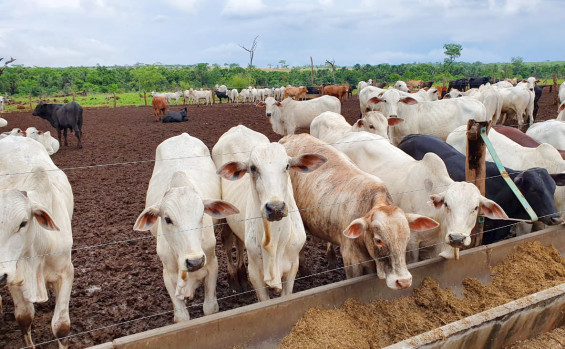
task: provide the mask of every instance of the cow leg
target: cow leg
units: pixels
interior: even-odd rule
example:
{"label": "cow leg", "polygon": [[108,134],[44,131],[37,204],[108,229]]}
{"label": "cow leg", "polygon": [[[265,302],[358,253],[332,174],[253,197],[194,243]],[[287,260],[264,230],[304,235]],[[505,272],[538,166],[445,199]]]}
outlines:
{"label": "cow leg", "polygon": [[215,256],[212,260],[208,261],[209,264],[208,268],[208,272],[204,280],[204,286],[205,290],[203,307],[203,311],[205,315],[213,314],[218,312],[219,308],[216,296],[216,290],[218,271],[218,262]]}
{"label": "cow leg", "polygon": [[[228,279],[228,283],[234,292],[240,292],[244,291],[244,287],[240,282],[242,272],[244,277],[243,281],[246,281],[243,253],[243,242],[239,240],[231,230],[227,224],[223,224],[221,234],[222,247],[226,255],[227,259]],[[236,255],[235,262],[232,253],[232,249],[235,244],[236,250]]]}
{"label": "cow leg", "polygon": [[310,271],[308,266],[307,264],[307,260],[305,256],[305,250],[306,249],[302,248],[299,253],[299,265],[298,270],[301,276],[302,275],[303,276],[310,275]]}
{"label": "cow leg", "polygon": [[34,307],[33,303],[29,302],[25,299],[21,290],[19,286],[8,286],[11,295],[14,303],[14,313],[16,321],[19,327],[22,332],[24,340],[28,347],[35,348],[32,340],[31,333],[31,325],[34,318]]}
{"label": "cow leg", "polygon": [[63,144],[61,138],[61,129],[57,129],[57,133],[60,146],[61,145]]}
{"label": "cow leg", "polygon": [[63,131],[64,141],[64,145],[67,146],[68,146],[67,133],[67,128],[64,128]]}
{"label": "cow leg", "polygon": [[328,262],[328,269],[332,270],[336,268],[337,264],[337,258],[335,250],[333,247],[332,243],[328,242],[326,248],[326,255]]}
{"label": "cow leg", "polygon": [[177,323],[182,321],[186,321],[190,319],[190,317],[185,305],[184,300],[179,299],[175,296],[177,277],[176,273],[173,273],[163,268],[163,277],[165,285],[173,304],[174,310],[174,322]]}
{"label": "cow leg", "polygon": [[82,148],[82,141],[81,143],[82,134],[81,130],[78,127],[78,125],[75,125],[74,128],[74,132],[78,142],[78,148]]}
{"label": "cow leg", "polygon": [[267,285],[264,283],[261,270],[261,266],[262,260],[259,260],[259,264],[254,258],[249,258],[249,263],[248,267],[249,271],[249,278],[256,292],[257,297],[259,302],[269,300],[268,290],[267,289]]}
{"label": "cow leg", "polygon": [[289,272],[285,274],[287,275],[283,275],[282,282],[282,289],[281,296],[292,294],[295,280],[297,272],[298,272],[299,264],[299,259],[297,258],[291,265]]}
{"label": "cow leg", "polygon": [[70,331],[69,303],[70,299],[72,285],[74,278],[74,269],[72,263],[60,277],[59,280],[52,284],[56,299],[54,314],[51,323],[52,332],[58,340],[59,348],[68,348],[68,341],[67,337]]}

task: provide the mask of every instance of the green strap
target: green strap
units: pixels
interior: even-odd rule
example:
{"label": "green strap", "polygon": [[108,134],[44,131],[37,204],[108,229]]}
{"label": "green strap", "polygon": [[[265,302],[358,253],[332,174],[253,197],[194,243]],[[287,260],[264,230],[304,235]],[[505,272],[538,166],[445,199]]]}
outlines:
{"label": "green strap", "polygon": [[488,137],[486,130],[486,127],[482,127],[480,134],[496,165],[504,180],[505,180],[512,191],[518,199],[531,218],[531,222],[538,221],[538,217],[525,198],[510,177],[508,173],[498,157],[494,148]]}

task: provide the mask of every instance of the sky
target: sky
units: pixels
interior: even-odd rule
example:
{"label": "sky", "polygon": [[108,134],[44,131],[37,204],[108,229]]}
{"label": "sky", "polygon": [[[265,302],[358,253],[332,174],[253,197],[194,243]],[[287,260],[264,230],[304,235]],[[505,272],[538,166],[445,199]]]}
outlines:
{"label": "sky", "polygon": [[310,55],[316,66],[329,60],[340,66],[389,63],[442,62],[445,57],[443,45],[447,43],[461,44],[463,48],[459,62],[510,62],[512,57],[522,57],[525,62],[565,60],[563,30],[558,30],[565,14],[565,0],[277,0],[157,0],[0,0],[0,57],[15,57],[14,64],[49,67],[150,64],[154,63],[188,65],[203,63],[224,65],[234,63],[247,67],[250,54],[239,46],[249,47],[258,35],[253,65],[260,67],[276,67],[282,59],[290,66],[310,65]]}

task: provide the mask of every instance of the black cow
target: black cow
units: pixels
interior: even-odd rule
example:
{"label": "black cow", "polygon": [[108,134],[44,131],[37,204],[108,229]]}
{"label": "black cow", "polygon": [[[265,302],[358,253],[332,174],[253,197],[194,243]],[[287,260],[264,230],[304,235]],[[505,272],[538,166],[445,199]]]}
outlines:
{"label": "black cow", "polygon": [[47,104],[41,103],[37,105],[32,115],[34,116],[38,116],[48,121],[57,131],[59,143],[61,144],[61,131],[63,131],[64,139],[64,145],[68,147],[67,134],[67,129],[74,133],[78,141],[78,148],[82,148],[81,138],[83,134],[81,130],[83,121],[82,115],[83,109],[77,102],[72,102],[64,105],[60,104]]}
{"label": "black cow", "polygon": [[229,99],[227,93],[228,92],[221,92],[216,90],[215,92],[216,96],[220,99],[220,103],[222,103],[222,99],[224,98]]}
{"label": "black cow", "polygon": [[536,85],[534,88],[535,95],[534,102],[534,107],[533,116],[534,120],[536,119],[539,108],[538,102],[542,95],[543,89],[543,88]]}
{"label": "black cow", "polygon": [[449,81],[448,90],[447,92],[454,88],[460,91],[466,91],[469,81],[468,79],[458,79],[454,81]]}
{"label": "black cow", "polygon": [[434,81],[425,81],[424,83],[423,81],[422,88],[431,88],[433,85]]}
{"label": "black cow", "polygon": [[163,124],[164,123],[177,122],[181,122],[188,121],[187,110],[186,106],[179,112],[170,112],[165,115],[162,119]]}
{"label": "black cow", "polygon": [[[319,87],[317,86],[307,86],[307,94],[320,94]],[[328,85],[326,84],[322,84],[322,86]]]}
{"label": "black cow", "polygon": [[479,88],[481,85],[492,82],[491,81],[491,77],[473,77],[469,79],[469,87],[472,88]]}
{"label": "black cow", "polygon": [[[542,222],[551,225],[560,224],[562,221],[554,203],[554,196],[556,185],[565,186],[565,173],[555,174],[549,174],[546,169],[538,168],[532,168],[525,171],[517,171],[506,168],[511,178],[527,200]],[[465,156],[444,141],[434,136],[422,135],[409,135],[404,138],[398,147],[419,161],[427,152],[433,152],[444,160],[450,177],[456,181],[465,181]],[[531,219],[500,174],[495,164],[491,162],[486,162],[486,197],[494,201],[500,205],[509,217],[520,219]],[[510,234],[510,226],[513,222],[505,221],[497,221],[485,219],[483,243],[488,244],[507,238]]]}

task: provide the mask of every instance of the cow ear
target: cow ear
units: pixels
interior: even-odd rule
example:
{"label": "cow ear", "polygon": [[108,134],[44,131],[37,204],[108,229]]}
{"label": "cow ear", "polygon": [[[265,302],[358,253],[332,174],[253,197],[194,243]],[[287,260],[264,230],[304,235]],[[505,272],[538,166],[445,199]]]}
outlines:
{"label": "cow ear", "polygon": [[451,97],[452,96],[448,93],[444,95],[443,98],[444,99],[450,99]]}
{"label": "cow ear", "polygon": [[418,102],[417,100],[411,97],[404,97],[399,101],[405,104],[410,105],[417,104]]}
{"label": "cow ear", "polygon": [[509,218],[508,217],[502,208],[495,202],[484,197],[481,197],[480,202],[480,214],[492,219],[500,219],[504,220]]}
{"label": "cow ear", "polygon": [[390,126],[395,126],[405,121],[404,120],[404,119],[396,117],[392,117],[387,119],[389,127]]}
{"label": "cow ear", "polygon": [[409,224],[410,230],[417,231],[425,231],[433,229],[439,227],[439,223],[432,219],[427,217],[416,214],[406,213],[405,215],[407,219]]}
{"label": "cow ear", "polygon": [[426,203],[429,204],[431,206],[436,208],[437,209],[441,208],[441,207],[444,203],[444,197],[443,193],[438,194],[430,195],[430,200]]}
{"label": "cow ear", "polygon": [[377,97],[373,97],[367,101],[372,104],[377,104],[383,101],[381,98]]}
{"label": "cow ear", "polygon": [[277,101],[275,104],[277,107],[281,107],[282,105],[282,103]]}
{"label": "cow ear", "polygon": [[144,209],[144,210],[137,219],[134,225],[133,229],[136,231],[146,231],[152,228],[152,227],[156,222],[159,217],[160,211],[160,205],[154,205]]}
{"label": "cow ear", "polygon": [[362,128],[363,126],[363,119],[360,119],[356,121],[354,125],[357,128]]}
{"label": "cow ear", "polygon": [[47,230],[54,231],[60,231],[59,227],[55,223],[47,209],[42,206],[38,204],[32,204],[31,212],[33,216],[36,220],[38,224],[42,227]]}
{"label": "cow ear", "polygon": [[229,162],[220,167],[217,172],[220,176],[228,180],[237,180],[243,177],[247,171],[247,164],[243,162],[237,162]]}
{"label": "cow ear", "polygon": [[557,174],[550,174],[550,175],[554,180],[557,186],[565,186],[565,173],[559,173]]}
{"label": "cow ear", "polygon": [[256,106],[260,107],[264,107],[267,105],[263,102],[259,102]]}
{"label": "cow ear", "polygon": [[204,212],[214,218],[224,218],[231,215],[239,213],[239,211],[236,207],[229,203],[225,201],[221,200],[203,200],[204,208],[205,206]]}
{"label": "cow ear", "polygon": [[350,224],[343,232],[344,235],[349,238],[353,239],[357,238],[363,234],[366,230],[367,229],[367,225],[364,219],[363,218],[360,218],[353,220]]}
{"label": "cow ear", "polygon": [[305,173],[311,172],[317,169],[326,162],[327,162],[327,158],[321,155],[309,153],[310,154],[305,154],[298,156],[292,157],[289,162],[292,169]]}
{"label": "cow ear", "polygon": [[559,112],[560,112],[564,110],[565,110],[565,103],[563,103],[559,106],[558,111]]}

